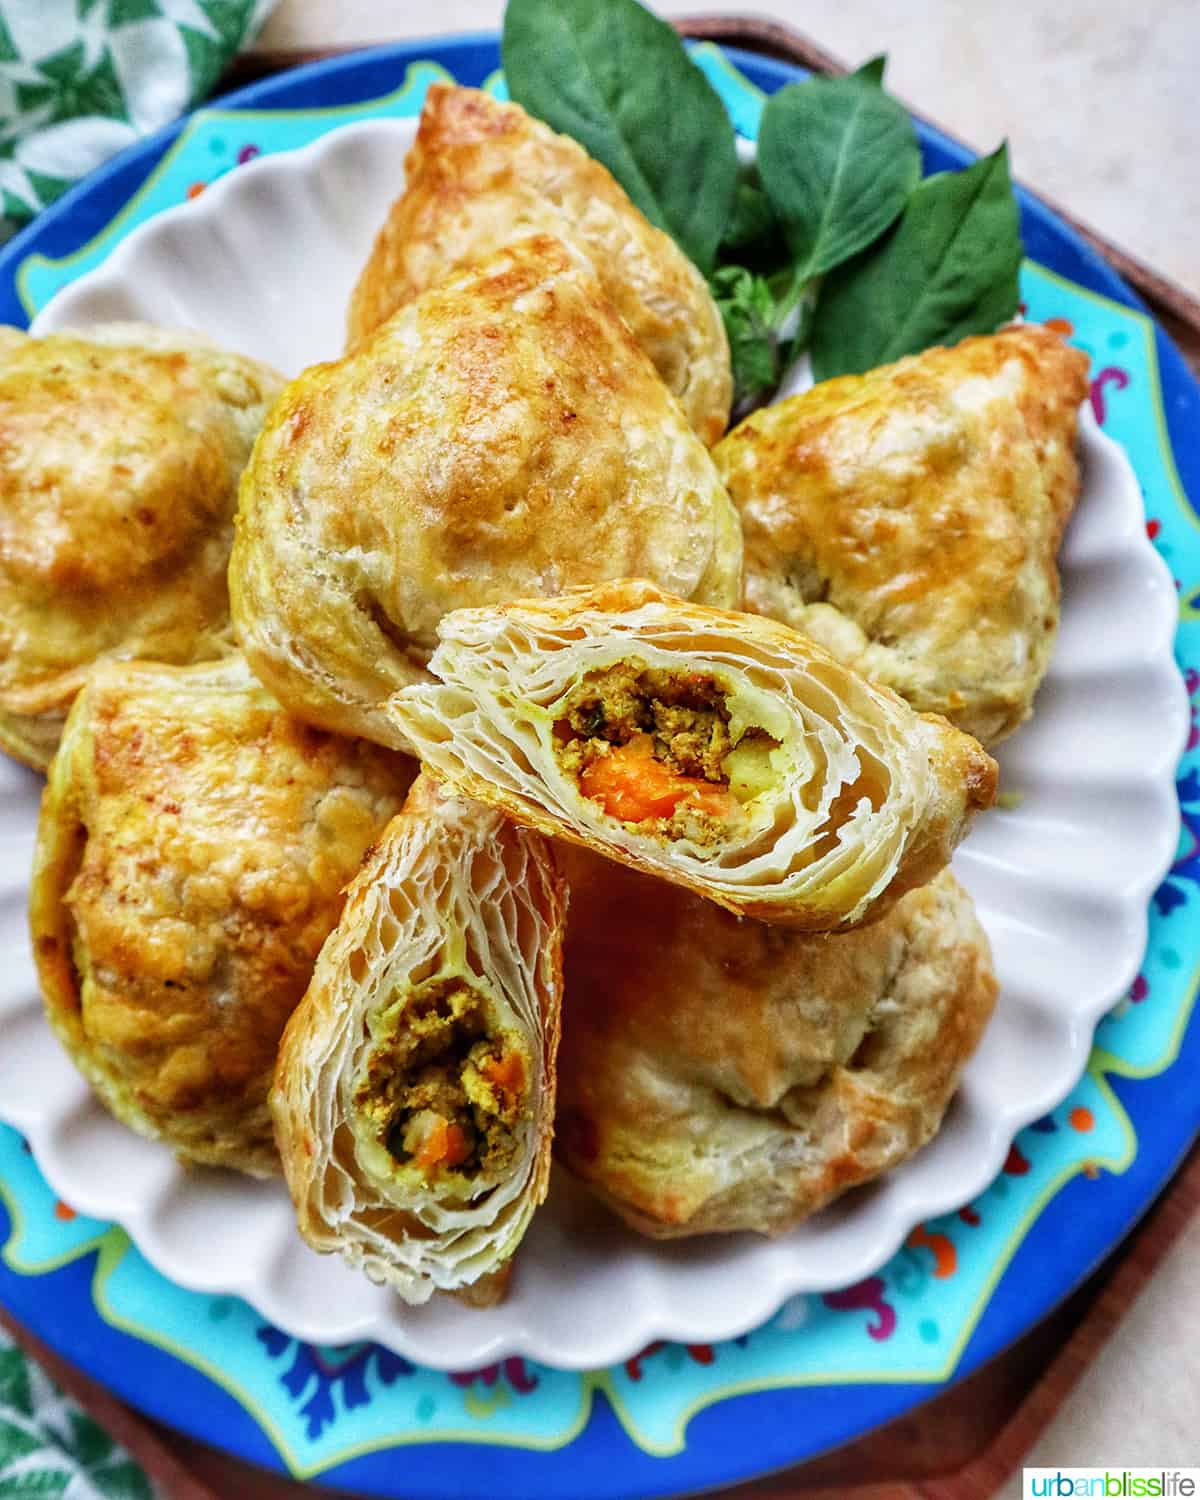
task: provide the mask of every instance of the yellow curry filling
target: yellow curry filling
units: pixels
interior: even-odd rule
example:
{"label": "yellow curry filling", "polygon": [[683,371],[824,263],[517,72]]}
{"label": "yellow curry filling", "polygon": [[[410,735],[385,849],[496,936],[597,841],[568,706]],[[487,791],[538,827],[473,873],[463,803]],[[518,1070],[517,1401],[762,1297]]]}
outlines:
{"label": "yellow curry filling", "polygon": [[598,803],[608,816],[666,836],[713,840],[737,815],[742,805],[777,783],[770,756],[779,743],[759,727],[734,728],[727,693],[711,673],[654,669],[637,662],[622,662],[587,675],[571,693],[554,728],[560,766],[576,780],[584,796]]}
{"label": "yellow curry filling", "polygon": [[445,978],[429,982],[411,995],[399,1013],[398,1025],[370,1055],[355,1103],[395,1162],[431,1181],[450,1171],[468,1179],[480,1174],[499,1177],[511,1166],[517,1147],[517,1127],[525,1105],[529,1072],[525,1049],[515,1036],[494,1030],[488,1000],[459,978]]}

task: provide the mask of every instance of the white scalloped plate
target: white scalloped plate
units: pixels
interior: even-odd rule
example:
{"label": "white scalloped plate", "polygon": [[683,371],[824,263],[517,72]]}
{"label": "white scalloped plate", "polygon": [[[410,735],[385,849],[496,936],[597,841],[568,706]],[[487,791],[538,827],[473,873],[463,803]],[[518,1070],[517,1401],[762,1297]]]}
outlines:
{"label": "white scalloped plate", "polygon": [[[977,1194],[999,1170],[1015,1132],[1065,1098],[1085,1067],[1095,1024],[1131,984],[1145,947],[1147,902],[1176,850],[1179,822],[1173,775],[1187,726],[1187,699],[1171,653],[1178,605],[1170,576],[1146,539],[1139,487],[1127,459],[1084,412],[1084,496],[1063,548],[1063,626],[1034,721],[1000,748],[1004,788],[1021,792],[1020,806],[983,817],[956,861],[992,939],[1003,990],[996,1014],[937,1140],[898,1170],[773,1243],[744,1235],[663,1245],[641,1240],[609,1220],[560,1174],[522,1249],[510,1298],[485,1312],[443,1298],[416,1310],[299,1241],[283,1185],[180,1169],[167,1151],[123,1129],[98,1106],[42,1021],[23,915],[40,783],[11,762],[0,762],[0,945],[12,958],[0,982],[0,1116],[23,1131],[53,1188],[79,1211],[122,1224],[151,1263],[185,1287],[241,1296],[291,1335],[327,1344],[369,1337],[434,1368],[468,1368],[516,1353],[569,1369],[603,1366],[629,1356],[656,1337],[711,1343],[762,1323],[789,1295],[847,1285],[878,1269],[918,1221],[955,1208]],[[37,331],[129,317],[196,329],[291,372],[339,352],[347,294],[389,204],[400,190],[414,121],[378,121],[343,127],[297,153],[272,156],[220,179],[197,200],[161,215],[131,234],[102,267],[65,289],[35,321]]]}

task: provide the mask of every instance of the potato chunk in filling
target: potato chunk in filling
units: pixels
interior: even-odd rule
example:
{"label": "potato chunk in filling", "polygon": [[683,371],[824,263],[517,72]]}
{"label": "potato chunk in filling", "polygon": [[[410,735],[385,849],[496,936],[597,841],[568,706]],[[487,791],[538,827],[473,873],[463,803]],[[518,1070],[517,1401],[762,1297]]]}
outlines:
{"label": "potato chunk in filling", "polygon": [[778,743],[762,730],[750,728],[733,740],[727,695],[712,674],[648,668],[640,662],[622,662],[588,675],[572,692],[554,729],[560,766],[578,781],[581,792],[617,820],[669,837],[713,842],[737,815],[741,804],[772,785],[768,756]]}
{"label": "potato chunk in filling", "polygon": [[433,980],[412,993],[399,1011],[393,1030],[373,1049],[356,1096],[356,1107],[374,1124],[379,1139],[401,1167],[415,1170],[431,1182],[449,1171],[464,1177],[501,1175],[511,1164],[517,1147],[517,1127],[526,1098],[529,1073],[525,1049],[516,1037],[493,1028],[488,1001],[461,979]]}

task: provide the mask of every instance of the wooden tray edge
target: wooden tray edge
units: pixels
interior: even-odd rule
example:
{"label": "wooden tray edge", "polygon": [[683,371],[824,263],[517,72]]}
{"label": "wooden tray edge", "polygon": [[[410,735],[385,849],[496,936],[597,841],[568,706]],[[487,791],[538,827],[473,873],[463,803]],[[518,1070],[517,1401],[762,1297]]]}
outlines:
{"label": "wooden tray edge", "polygon": [[[1200,299],[1087,225],[1046,195],[1028,189],[1104,258],[1141,296],[1200,375]],[[672,24],[688,37],[737,47],[796,64],[817,72],[836,75],[847,71],[842,62],[788,24],[764,17],[723,15],[673,17]],[[357,45],[317,49],[248,49],[239,56],[223,82],[231,87],[284,69],[360,50]],[[930,120],[946,137],[957,142],[959,137]]]}
{"label": "wooden tray edge", "polygon": [[[1200,374],[1200,299],[1084,223],[1045,194],[1027,189],[1095,249],[1147,302],[1193,366]],[[844,64],[792,27],[767,18],[719,16],[677,17],[672,23],[686,36],[743,48],[797,64],[817,72],[837,75],[847,71]],[[953,133],[932,120],[928,121],[950,139],[962,144]],[[929,119],[918,110],[912,111],[921,118]]]}

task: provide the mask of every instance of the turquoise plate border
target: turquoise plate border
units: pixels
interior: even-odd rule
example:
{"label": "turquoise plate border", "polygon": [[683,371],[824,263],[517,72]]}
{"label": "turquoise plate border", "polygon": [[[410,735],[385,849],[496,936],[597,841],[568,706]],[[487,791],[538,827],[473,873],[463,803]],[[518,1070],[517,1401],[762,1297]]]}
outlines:
{"label": "turquoise plate border", "polygon": [[[1163,339],[1125,290],[1031,199],[1024,203],[1026,243],[1045,259],[1024,264],[1021,290],[1028,318],[1059,323],[1092,358],[1091,401],[1099,422],[1126,447],[1145,494],[1149,532],[1181,583],[1180,659],[1194,703],[1193,728],[1178,780],[1185,827],[1175,867],[1154,898],[1147,958],[1133,987],[1101,1024],[1086,1075],[1061,1107],[1020,1134],[998,1179],[971,1205],[921,1226],[881,1272],[835,1294],[793,1298],[759,1331],[724,1345],[654,1345],[618,1367],[577,1375],[515,1359],[481,1370],[439,1374],[367,1344],[337,1350],[302,1344],[269,1326],[244,1302],[183,1291],[152,1270],[119,1228],[82,1218],[54,1198],[17,1133],[0,1126],[0,1298],[51,1342],[141,1406],[245,1457],[381,1495],[599,1496],[669,1493],[746,1476],[842,1441],[925,1397],[1024,1329],[1126,1230],[1200,1125],[1192,1089],[1180,1087],[1180,1052],[1200,1052],[1192,1017],[1200,871],[1200,758],[1194,708],[1200,689],[1200,525],[1179,478],[1164,390]],[[350,120],[415,114],[430,80],[450,75],[503,93],[493,38],[470,38],[319,65],[194,115],[173,137],[138,149],[35,224],[0,260],[4,315],[21,322],[67,283],[99,263],[134,226],[258,155],[297,147]],[[764,94],[793,74],[777,65],[703,45],[694,51],[745,136],[755,135]],[[927,167],[957,164],[962,153],[926,130]],[[1193,413],[1196,392],[1172,364],[1166,386]],[[486,1489],[470,1487],[481,1460],[487,1463]],[[96,232],[79,235],[90,211]]]}

